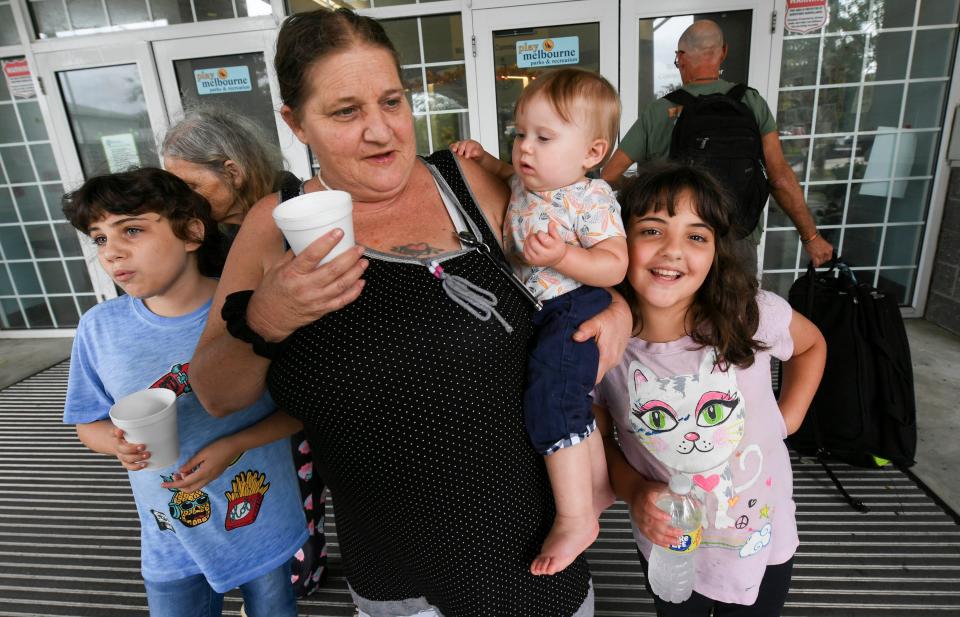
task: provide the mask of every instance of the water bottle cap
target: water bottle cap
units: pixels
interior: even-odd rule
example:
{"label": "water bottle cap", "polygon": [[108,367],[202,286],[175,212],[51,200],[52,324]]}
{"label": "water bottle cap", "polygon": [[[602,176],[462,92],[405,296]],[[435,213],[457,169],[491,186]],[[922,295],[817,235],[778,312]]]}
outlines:
{"label": "water bottle cap", "polygon": [[680,495],[684,495],[688,493],[692,490],[692,482],[690,478],[683,474],[676,474],[671,477],[669,483],[669,489],[674,493]]}

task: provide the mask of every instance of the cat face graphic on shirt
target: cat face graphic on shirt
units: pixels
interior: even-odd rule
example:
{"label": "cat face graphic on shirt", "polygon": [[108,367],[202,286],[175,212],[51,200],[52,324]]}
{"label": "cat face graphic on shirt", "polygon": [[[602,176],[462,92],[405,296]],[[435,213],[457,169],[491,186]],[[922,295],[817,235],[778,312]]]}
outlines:
{"label": "cat face graphic on shirt", "polygon": [[745,410],[733,367],[723,372],[715,367],[715,353],[711,350],[704,354],[697,374],[658,378],[653,371],[637,361],[631,362],[629,369],[631,408],[629,419],[636,436],[647,450],[662,463],[673,470],[689,474],[705,472],[716,467],[729,459],[742,439],[745,425]]}
{"label": "cat face graphic on shirt", "polygon": [[[711,494],[715,499],[712,519],[714,528],[723,529],[735,524],[727,512],[737,493],[751,486],[759,476],[763,456],[758,446],[750,445],[734,456],[744,436],[746,411],[733,366],[721,371],[716,364],[716,351],[712,349],[704,353],[697,373],[660,378],[640,361],[630,362],[628,377],[631,404],[629,419],[635,437],[648,452],[669,469],[671,474],[682,473],[690,477],[702,500]],[[745,471],[748,457],[756,460],[755,474],[743,485],[734,487],[732,460],[738,458],[741,471]]]}

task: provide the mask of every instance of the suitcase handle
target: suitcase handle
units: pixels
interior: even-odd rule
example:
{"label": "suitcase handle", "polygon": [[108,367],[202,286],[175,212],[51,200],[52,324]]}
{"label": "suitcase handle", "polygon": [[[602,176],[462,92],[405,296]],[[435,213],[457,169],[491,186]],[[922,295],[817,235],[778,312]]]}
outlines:
{"label": "suitcase handle", "polygon": [[[829,268],[824,274],[829,275],[836,269],[840,274],[846,276],[855,286],[858,282],[855,275],[848,264],[834,250],[831,259],[820,266]],[[808,263],[807,271],[812,280],[818,272],[811,259]]]}
{"label": "suitcase handle", "polygon": [[[831,275],[835,269],[838,273],[838,278],[843,279],[852,294],[859,283],[858,282],[854,273],[846,262],[834,250],[831,259],[821,266],[829,268],[821,275],[826,276]],[[820,274],[813,264],[812,260],[808,262],[807,273],[807,280],[806,307],[802,314],[809,319],[812,319],[817,277]]]}

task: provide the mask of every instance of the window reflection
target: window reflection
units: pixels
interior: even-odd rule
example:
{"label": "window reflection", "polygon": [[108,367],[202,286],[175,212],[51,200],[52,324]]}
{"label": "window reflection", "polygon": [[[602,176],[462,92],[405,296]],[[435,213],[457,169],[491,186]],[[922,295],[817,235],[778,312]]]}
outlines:
{"label": "window reflection", "polygon": [[[37,39],[85,35],[224,19],[230,19],[272,14],[272,7],[269,0],[27,0]],[[318,6],[312,1],[303,3],[308,4],[314,9]],[[3,16],[3,7],[0,3],[0,22]],[[0,23],[0,38],[5,26]]]}
{"label": "window reflection", "polygon": [[902,180],[895,183],[900,185],[900,190],[896,192],[891,202],[888,220],[892,222],[919,222],[924,220],[929,199],[929,191],[932,183],[928,180]]}
{"label": "window reflection", "polygon": [[810,187],[807,197],[807,204],[818,226],[823,225],[838,225],[842,223],[848,185],[844,183],[817,185]]}
{"label": "window reflection", "polygon": [[823,84],[855,83],[860,81],[861,72],[863,61],[863,54],[865,39],[865,35],[845,35],[826,39],[823,46],[823,56],[820,79]]}
{"label": "window reflection", "polygon": [[868,81],[881,81],[905,78],[911,38],[911,32],[884,32],[871,37],[866,52],[866,58],[864,68],[864,79]]}
{"label": "window reflection", "polygon": [[911,78],[946,77],[951,63],[951,57],[949,53],[944,53],[945,50],[952,50],[955,44],[956,30],[951,28],[948,29],[924,30],[917,31],[911,69]]}
{"label": "window reflection", "polygon": [[900,114],[903,97],[903,84],[886,84],[865,86],[863,90],[860,111],[860,125],[859,130],[862,132],[878,130],[882,127],[895,127],[899,121]]}
{"label": "window reflection", "polygon": [[811,134],[811,125],[815,90],[802,90],[800,91],[789,91],[781,94],[777,111],[777,125],[781,136],[807,135]]}
{"label": "window reflection", "polygon": [[[829,11],[828,23],[826,27],[828,31],[835,31],[854,32],[867,30],[873,27],[876,19],[882,12],[878,11],[871,14],[872,3],[858,0],[841,0],[827,3]],[[911,3],[916,0],[906,0]],[[895,3],[902,0],[894,0]]]}
{"label": "window reflection", "polygon": [[9,2],[0,2],[0,46],[12,45],[16,45],[20,43],[19,35],[17,31],[15,22]]}
{"label": "window reflection", "polygon": [[69,0],[67,4],[69,20],[74,30],[79,30],[99,28],[107,25],[108,22],[103,3],[99,0]]}
{"label": "window reflection", "polygon": [[145,0],[106,0],[107,11],[110,23],[117,25],[132,24],[146,22],[150,19]]}
{"label": "window reflection", "polygon": [[464,61],[462,22],[460,13],[416,18],[381,20],[382,25],[400,54],[402,68],[401,79],[414,115],[414,125],[418,154],[425,155],[448,146],[450,142],[470,138],[466,73]]}
{"label": "window reflection", "polygon": [[921,4],[918,25],[956,24],[958,17],[958,7],[960,7],[960,0],[927,0]]}
{"label": "window reflection", "polygon": [[897,269],[886,269],[880,270],[878,280],[876,284],[877,288],[886,293],[890,294],[897,299],[900,304],[909,304],[913,293],[916,270],[915,268],[901,268]]}
{"label": "window reflection", "polygon": [[120,171],[134,165],[158,165],[154,141],[137,66],[131,64],[58,72],[57,77],[85,177],[101,173]]}
{"label": "window reflection", "polygon": [[828,133],[845,133],[854,131],[857,108],[858,87],[846,87],[842,88],[821,89],[817,109],[816,134]]}
{"label": "window reflection", "polygon": [[810,38],[792,40],[787,38],[784,42],[780,82],[780,86],[803,86],[816,84],[819,55],[819,39]]}
{"label": "window reflection", "polygon": [[[820,233],[835,232],[839,251],[858,268],[866,282],[878,284],[904,301],[911,299],[925,225],[953,67],[960,0],[870,0],[839,0],[829,3],[830,21],[822,31],[785,37],[781,70],[778,122],[786,157],[805,187],[808,204],[818,223],[837,225]],[[790,229],[790,220],[771,209],[767,220],[769,230]],[[812,141],[809,167],[804,165],[803,140],[794,136],[809,133],[811,125],[816,136]],[[813,110],[812,119],[803,113],[804,107]]]}

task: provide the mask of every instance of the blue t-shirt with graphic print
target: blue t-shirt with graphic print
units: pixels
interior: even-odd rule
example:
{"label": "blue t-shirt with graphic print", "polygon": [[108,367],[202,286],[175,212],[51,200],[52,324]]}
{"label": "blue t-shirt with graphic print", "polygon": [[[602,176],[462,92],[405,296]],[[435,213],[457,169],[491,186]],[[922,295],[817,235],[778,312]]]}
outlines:
{"label": "blue t-shirt with graphic print", "polygon": [[201,449],[219,438],[238,432],[266,418],[277,409],[267,393],[251,406],[224,418],[214,418],[203,409],[189,385],[189,364],[210,309],[210,303],[184,316],[169,318],[153,314],[140,300],[126,295],[91,308],[81,319],[73,346],[64,421],[69,424],[82,424],[107,419],[111,405],[124,396],[153,386],[176,391],[180,455],[177,463],[165,469],[128,472],[140,519],[142,575],[147,581],[166,582],[202,573],[217,592],[224,592],[267,573],[286,562],[306,540],[307,532],[288,440],[284,438],[241,454],[221,475],[199,491],[189,493],[161,488],[161,483]]}

